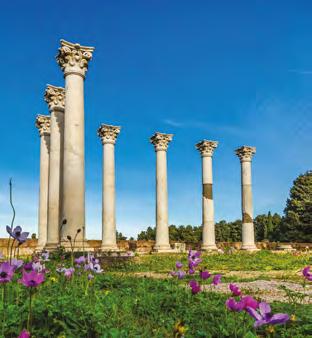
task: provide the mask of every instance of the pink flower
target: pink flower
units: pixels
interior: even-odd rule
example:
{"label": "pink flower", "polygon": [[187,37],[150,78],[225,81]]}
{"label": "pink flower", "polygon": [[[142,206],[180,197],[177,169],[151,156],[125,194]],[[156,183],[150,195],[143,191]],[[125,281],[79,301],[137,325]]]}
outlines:
{"label": "pink flower", "polygon": [[259,305],[259,304],[253,297],[249,296],[246,296],[241,298],[241,302],[243,303],[244,307],[245,310],[248,306],[249,307],[253,309],[257,309]]}
{"label": "pink flower", "polygon": [[311,268],[310,266],[306,266],[302,271],[302,273],[305,279],[309,280],[307,281],[312,281],[312,273],[310,272]]}
{"label": "pink flower", "polygon": [[230,291],[231,291],[234,296],[240,296],[241,294],[241,290],[234,284],[230,283],[229,286]]}
{"label": "pink flower", "polygon": [[212,282],[213,285],[218,285],[221,281],[222,275],[220,274],[218,274],[214,276]]}
{"label": "pink flower", "polygon": [[10,282],[14,274],[14,266],[11,266],[9,262],[3,262],[0,266],[0,283],[5,283]]}
{"label": "pink flower", "polygon": [[23,271],[23,273],[22,278],[18,281],[27,287],[36,287],[44,282],[45,278],[45,277],[44,273],[38,273],[35,271],[27,272]]}
{"label": "pink flower", "polygon": [[71,267],[72,268],[65,269],[63,270],[64,274],[64,275],[67,279],[71,279],[74,273],[75,269]]}
{"label": "pink flower", "polygon": [[211,275],[208,270],[203,270],[205,271],[200,271],[199,276],[200,274],[200,278],[204,280],[208,279]]}
{"label": "pink flower", "polygon": [[30,338],[30,333],[24,329],[20,334],[18,337],[19,338]]}
{"label": "pink flower", "polygon": [[197,281],[193,280],[192,279],[189,283],[190,288],[191,286],[192,293],[193,295],[199,293],[201,290],[200,285]]}
{"label": "pink flower", "polygon": [[176,267],[177,269],[181,269],[183,266],[183,264],[181,262],[177,261],[176,263]]}
{"label": "pink flower", "polygon": [[238,303],[234,298],[228,298],[226,302],[226,308],[227,306],[228,310],[238,312],[242,311],[244,309],[244,305],[243,302],[239,301]]}

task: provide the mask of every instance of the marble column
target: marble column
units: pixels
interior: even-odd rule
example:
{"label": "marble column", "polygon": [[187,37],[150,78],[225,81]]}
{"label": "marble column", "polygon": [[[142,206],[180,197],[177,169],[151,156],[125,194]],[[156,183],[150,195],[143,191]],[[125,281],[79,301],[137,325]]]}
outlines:
{"label": "marble column", "polygon": [[235,151],[240,160],[241,166],[241,189],[242,211],[242,245],[241,249],[246,250],[256,250],[253,217],[253,208],[252,189],[251,168],[251,164],[252,158],[256,151],[255,147],[246,146],[242,146]]}
{"label": "marble column", "polygon": [[84,238],[85,220],[85,157],[84,150],[85,146],[84,137],[84,81],[88,66],[88,62],[91,60],[94,47],[87,47],[61,40],[61,45],[56,59],[61,68],[64,73],[65,81],[65,106],[64,129],[64,152],[63,175],[63,212],[62,219],[66,219],[66,223],[62,228],[61,239],[66,241],[67,236],[75,237],[79,228],[81,230],[77,237],[77,243],[81,242]]}
{"label": "marble column", "polygon": [[164,134],[157,132],[150,138],[150,141],[154,146],[156,154],[156,242],[154,248],[155,251],[159,252],[163,252],[170,251],[171,249],[169,241],[168,213],[168,200],[167,177],[167,149],[169,144],[172,140],[173,136],[172,134]]}
{"label": "marble column", "polygon": [[103,146],[103,179],[102,202],[102,242],[101,251],[118,251],[116,236],[116,218],[115,195],[115,144],[121,128],[121,127],[102,124],[98,130],[98,135],[101,139]]}
{"label": "marble column", "polygon": [[64,135],[64,116],[65,96],[65,92],[64,88],[47,85],[44,98],[48,105],[50,113],[50,147],[49,170],[49,180],[48,203],[48,215],[47,242],[46,247],[49,249],[55,249],[60,243],[59,230],[60,232],[60,225],[62,222],[62,205],[61,200],[63,171],[63,157]]}
{"label": "marble column", "polygon": [[214,206],[213,195],[213,185],[212,162],[212,157],[215,149],[218,145],[218,142],[214,141],[204,140],[195,145],[199,151],[201,155],[202,159],[202,246],[202,250],[216,250],[217,248],[215,238]]}
{"label": "marble column", "polygon": [[47,218],[48,196],[48,188],[49,166],[50,139],[50,117],[43,115],[38,115],[36,119],[36,127],[38,128],[40,137],[40,175],[39,198],[39,203],[38,226],[38,240],[37,249],[43,249],[46,244],[47,238]]}

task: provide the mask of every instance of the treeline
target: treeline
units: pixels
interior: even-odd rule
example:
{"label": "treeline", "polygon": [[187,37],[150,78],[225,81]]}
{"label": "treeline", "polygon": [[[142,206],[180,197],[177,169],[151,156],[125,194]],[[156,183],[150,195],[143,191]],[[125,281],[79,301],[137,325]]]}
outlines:
{"label": "treeline", "polygon": [[[293,242],[312,242],[312,171],[309,171],[299,177],[293,182],[293,186],[290,190],[290,195],[286,203],[283,217],[276,213],[272,215],[271,213],[258,215],[254,220],[256,241],[261,241],[266,240],[270,241]],[[241,241],[242,233],[242,224],[241,220],[230,222],[223,220],[216,224],[216,242],[236,242]],[[198,243],[202,238],[202,226],[182,225],[178,226],[170,224],[169,231],[170,240],[193,243]],[[155,227],[149,227],[145,230],[138,234],[138,240],[155,240]]]}

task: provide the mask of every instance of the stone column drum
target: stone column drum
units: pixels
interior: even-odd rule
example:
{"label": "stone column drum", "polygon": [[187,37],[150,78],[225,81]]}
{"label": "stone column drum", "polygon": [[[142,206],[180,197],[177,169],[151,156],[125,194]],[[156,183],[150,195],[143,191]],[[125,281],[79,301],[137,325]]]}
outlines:
{"label": "stone column drum", "polygon": [[62,228],[61,240],[66,240],[67,236],[75,237],[78,229],[82,230],[77,237],[77,243],[81,242],[84,238],[85,220],[85,182],[84,127],[84,80],[88,67],[89,60],[91,60],[94,47],[87,47],[61,40],[61,45],[56,59],[64,73],[65,81],[65,106],[64,137],[64,156],[63,189],[63,214],[62,218],[68,222]]}
{"label": "stone column drum", "polygon": [[167,177],[167,151],[169,143],[172,141],[173,135],[156,132],[150,139],[150,142],[154,145],[156,154],[156,242],[154,248],[155,251],[160,252],[167,252],[171,250],[169,239],[168,214],[168,200]]}
{"label": "stone column drum", "polygon": [[63,158],[64,136],[64,116],[65,96],[65,92],[64,88],[47,85],[45,93],[45,101],[47,102],[51,116],[50,119],[50,147],[49,170],[49,181],[48,204],[48,217],[47,242],[46,247],[49,249],[56,249],[60,242],[59,230],[60,232],[60,225],[62,221],[62,205],[61,201],[63,172]]}
{"label": "stone column drum", "polygon": [[36,119],[36,127],[38,128],[40,137],[40,175],[39,198],[39,204],[38,227],[38,240],[37,249],[43,249],[46,244],[47,238],[47,218],[48,196],[48,188],[49,166],[50,139],[50,117],[43,115],[38,115]]}
{"label": "stone column drum", "polygon": [[115,195],[115,146],[116,140],[120,132],[121,127],[102,124],[98,130],[98,135],[101,139],[103,146],[103,179],[102,202],[102,240],[101,251],[116,251],[118,250],[116,238],[116,218]]}
{"label": "stone column drum", "polygon": [[214,206],[213,195],[213,186],[212,163],[212,158],[214,150],[218,146],[218,142],[214,141],[204,140],[195,145],[199,151],[201,155],[202,159],[202,226],[203,230],[202,235],[202,250],[216,250],[217,248],[215,238]]}
{"label": "stone column drum", "polygon": [[241,166],[241,184],[242,214],[242,245],[241,249],[246,250],[257,250],[255,243],[255,237],[253,219],[253,208],[252,189],[251,168],[251,164],[252,158],[256,151],[255,147],[246,146],[242,146],[235,151],[240,160]]}

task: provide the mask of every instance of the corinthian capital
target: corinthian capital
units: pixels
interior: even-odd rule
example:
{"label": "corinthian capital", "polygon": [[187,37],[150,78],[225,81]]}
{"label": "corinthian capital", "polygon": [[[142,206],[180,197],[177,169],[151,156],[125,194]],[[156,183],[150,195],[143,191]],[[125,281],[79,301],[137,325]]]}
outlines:
{"label": "corinthian capital", "polygon": [[50,85],[47,85],[44,96],[44,98],[48,105],[50,111],[56,110],[63,111],[64,111],[65,105],[65,92],[64,88]]}
{"label": "corinthian capital", "polygon": [[256,147],[247,146],[243,146],[235,150],[236,155],[238,156],[241,162],[251,162],[253,156],[256,152]]}
{"label": "corinthian capital", "polygon": [[45,115],[37,115],[35,124],[39,131],[39,133],[40,137],[44,135],[49,135],[50,133],[50,117]]}
{"label": "corinthian capital", "polygon": [[174,134],[166,134],[157,132],[150,138],[150,142],[154,145],[156,153],[158,151],[164,150],[162,151],[167,151],[169,143],[172,141],[173,135]]}
{"label": "corinthian capital", "polygon": [[212,157],[215,149],[218,145],[218,143],[219,142],[215,141],[204,140],[196,144],[196,149],[200,152],[202,157]]}
{"label": "corinthian capital", "polygon": [[111,144],[115,144],[118,136],[120,132],[121,128],[122,127],[103,124],[102,124],[98,130],[98,136],[101,138],[102,144],[107,144],[107,143]]}
{"label": "corinthian capital", "polygon": [[65,76],[69,74],[77,74],[85,77],[88,67],[88,63],[92,58],[92,54],[94,50],[94,47],[81,46],[80,44],[75,44],[61,39],[61,46],[58,50],[58,54],[56,57],[57,62],[60,66]]}

